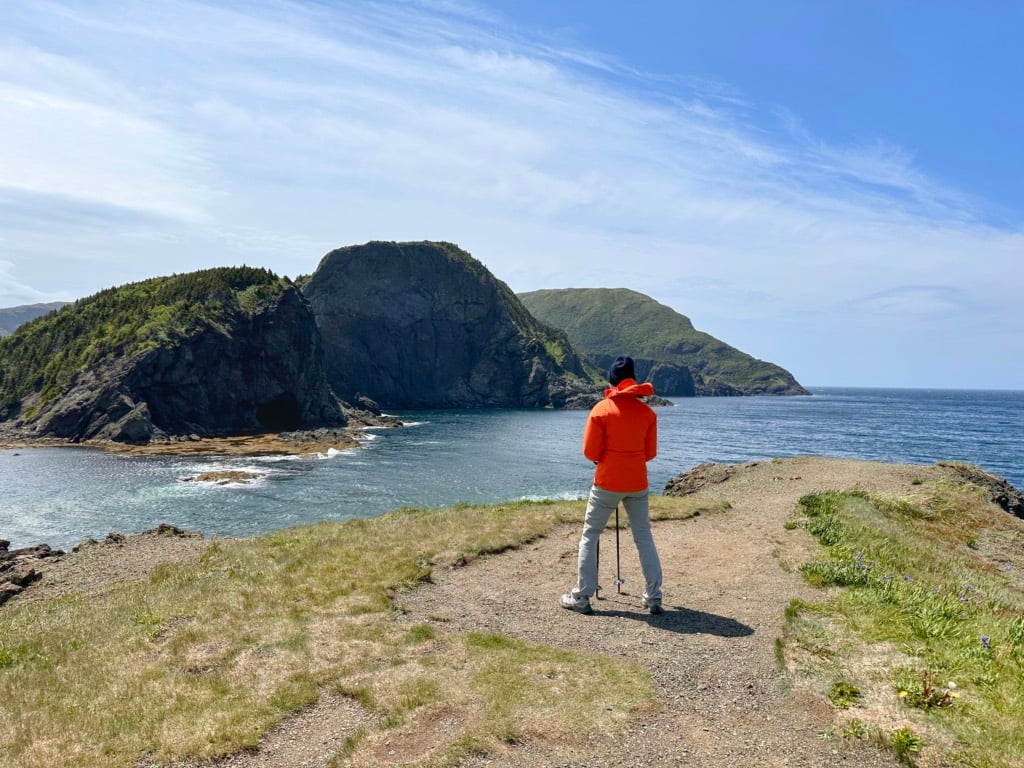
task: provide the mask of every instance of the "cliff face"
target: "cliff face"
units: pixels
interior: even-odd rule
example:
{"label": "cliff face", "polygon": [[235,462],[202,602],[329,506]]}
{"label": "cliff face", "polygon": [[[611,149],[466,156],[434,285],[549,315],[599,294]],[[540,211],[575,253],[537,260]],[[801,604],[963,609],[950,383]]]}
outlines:
{"label": "cliff face", "polygon": [[311,306],[323,338],[328,381],[341,398],[352,401],[360,393],[392,408],[565,406],[574,396],[600,389],[599,375],[573,352],[564,334],[534,319],[505,284],[495,278],[481,263],[452,244],[428,242],[410,243],[372,242],[365,245],[341,248],[326,255],[313,275],[301,287]]}
{"label": "cliff face", "polygon": [[[185,282],[205,273],[164,278],[107,292],[94,301],[86,300],[30,325],[0,342],[0,369],[6,402],[0,411],[8,429],[31,437],[57,437],[77,441],[99,439],[138,443],[173,435],[220,436],[343,425],[346,419],[337,400],[327,385],[318,333],[312,313],[296,287],[257,270],[253,281],[237,280],[226,290],[217,289],[207,303],[176,294],[176,281]],[[44,367],[26,391],[15,373],[41,354],[92,362],[69,365],[65,374],[53,366]],[[97,344],[113,333],[127,340],[97,352]],[[173,316],[174,322],[159,322]]]}
{"label": "cliff face", "polygon": [[658,394],[667,396],[802,395],[809,394],[788,371],[775,364],[757,359],[693,327],[689,318],[643,294],[630,289],[544,289],[519,295],[523,304],[539,319],[565,331],[571,343],[599,366],[606,367],[618,354],[630,354],[636,361],[638,378],[648,377],[653,383]]}

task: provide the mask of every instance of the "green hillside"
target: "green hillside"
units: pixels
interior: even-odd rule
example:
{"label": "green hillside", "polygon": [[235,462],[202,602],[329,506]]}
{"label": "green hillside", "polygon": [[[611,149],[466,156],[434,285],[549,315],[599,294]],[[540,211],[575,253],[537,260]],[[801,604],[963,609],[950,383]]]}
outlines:
{"label": "green hillside", "polygon": [[51,302],[0,308],[0,337],[13,333],[19,326],[31,320],[64,306],[67,302]]}
{"label": "green hillside", "polygon": [[777,365],[757,359],[695,328],[689,318],[643,294],[631,289],[561,289],[541,290],[520,294],[519,298],[531,313],[539,319],[565,331],[574,347],[590,356],[600,365],[615,355],[627,353],[636,358],[687,367],[693,376],[698,394],[808,394],[790,373]]}
{"label": "green hillside", "polygon": [[278,297],[287,283],[266,269],[242,267],[238,268],[218,268],[181,275],[156,278],[105,290],[22,325],[15,333],[0,339],[0,420],[29,393],[40,393],[39,406],[44,406],[67,388],[79,373],[187,337],[198,329],[222,322],[240,309],[251,310]]}

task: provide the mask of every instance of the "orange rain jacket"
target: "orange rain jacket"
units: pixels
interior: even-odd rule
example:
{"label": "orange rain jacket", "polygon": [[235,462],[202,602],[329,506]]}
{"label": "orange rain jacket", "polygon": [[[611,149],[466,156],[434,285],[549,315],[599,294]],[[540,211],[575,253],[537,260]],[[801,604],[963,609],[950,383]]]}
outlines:
{"label": "orange rain jacket", "polygon": [[605,390],[605,398],[591,409],[584,432],[583,452],[586,457],[597,464],[593,483],[606,490],[617,492],[644,491],[648,486],[646,463],[655,457],[657,448],[657,417],[652,408],[637,399],[642,396],[654,395],[653,385],[649,383],[638,384],[634,379],[625,379],[616,386]]}

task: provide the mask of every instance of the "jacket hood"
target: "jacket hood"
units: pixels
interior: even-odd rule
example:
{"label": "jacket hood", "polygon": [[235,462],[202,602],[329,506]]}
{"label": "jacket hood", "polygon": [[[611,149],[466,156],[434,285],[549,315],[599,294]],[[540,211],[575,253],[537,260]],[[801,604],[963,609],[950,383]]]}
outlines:
{"label": "jacket hood", "polygon": [[634,379],[630,378],[621,381],[616,387],[612,387],[604,390],[605,397],[616,397],[625,395],[629,396],[640,397],[653,396],[654,392],[653,383],[647,382],[638,384]]}

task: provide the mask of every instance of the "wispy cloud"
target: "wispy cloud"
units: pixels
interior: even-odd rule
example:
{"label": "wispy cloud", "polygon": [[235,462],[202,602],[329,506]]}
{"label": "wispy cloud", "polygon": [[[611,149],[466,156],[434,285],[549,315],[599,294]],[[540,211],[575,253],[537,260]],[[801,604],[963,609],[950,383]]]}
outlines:
{"label": "wispy cloud", "polygon": [[[86,275],[73,284],[25,266],[29,251],[59,264],[61,243],[100,262],[138,271],[138,243],[148,241],[147,256],[163,268],[257,260],[287,275],[308,272],[329,247],[372,239],[447,239],[462,243],[516,290],[575,285],[623,285],[644,291],[743,340],[743,326],[787,313],[824,320],[830,311],[874,311],[893,320],[966,311],[1010,292],[997,276],[1016,268],[1023,232],[994,228],[978,215],[982,204],[934,182],[916,168],[912,151],[881,139],[853,146],[829,146],[783,108],[761,109],[727,83],[686,77],[651,77],[607,55],[510,27],[484,6],[470,3],[154,2],[144,3],[11,0],[0,13],[9,31],[0,48],[0,143],[12,153],[0,166],[0,221],[15,259],[0,281],[0,302],[35,291],[92,290]],[[57,229],[25,212],[47,197],[70,202]],[[106,211],[107,230],[72,220],[86,210],[92,223]]]}

